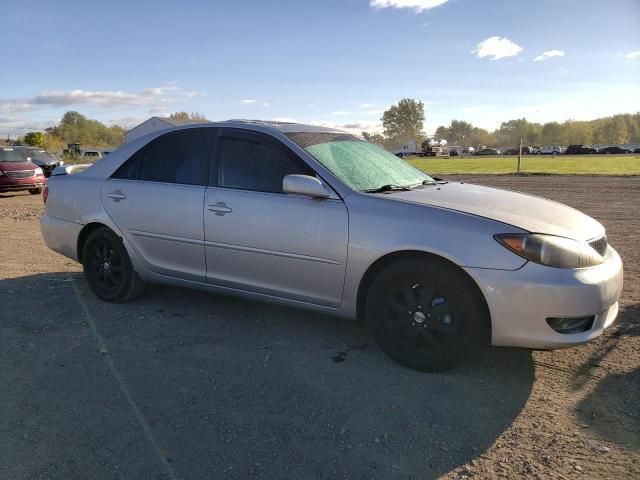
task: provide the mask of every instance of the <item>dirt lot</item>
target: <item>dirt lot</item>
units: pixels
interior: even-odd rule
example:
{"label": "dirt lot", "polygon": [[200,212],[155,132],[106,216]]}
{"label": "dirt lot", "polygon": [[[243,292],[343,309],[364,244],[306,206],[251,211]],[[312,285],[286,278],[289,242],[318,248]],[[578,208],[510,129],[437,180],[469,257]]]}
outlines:
{"label": "dirt lot", "polygon": [[606,225],[609,237],[624,259],[626,281],[618,324],[590,345],[561,351],[536,352],[514,349],[487,349],[457,371],[431,375],[408,370],[388,360],[371,341],[364,326],[302,311],[178,289],[156,287],[131,304],[113,305],[100,302],[88,291],[77,265],[43,247],[38,226],[42,199],[23,194],[0,196],[0,478],[7,479],[152,479],[261,478],[330,479],[527,478],[640,478],[640,253],[640,177],[485,177],[464,179],[530,192],[565,202],[594,216]]}

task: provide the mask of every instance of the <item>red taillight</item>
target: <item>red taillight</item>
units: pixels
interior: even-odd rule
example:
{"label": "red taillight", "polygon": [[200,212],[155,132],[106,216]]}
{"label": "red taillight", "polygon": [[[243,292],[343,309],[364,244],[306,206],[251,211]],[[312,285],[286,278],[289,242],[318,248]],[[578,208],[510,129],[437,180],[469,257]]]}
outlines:
{"label": "red taillight", "polygon": [[46,185],[43,189],[42,195],[43,201],[46,204],[48,197],[49,189]]}

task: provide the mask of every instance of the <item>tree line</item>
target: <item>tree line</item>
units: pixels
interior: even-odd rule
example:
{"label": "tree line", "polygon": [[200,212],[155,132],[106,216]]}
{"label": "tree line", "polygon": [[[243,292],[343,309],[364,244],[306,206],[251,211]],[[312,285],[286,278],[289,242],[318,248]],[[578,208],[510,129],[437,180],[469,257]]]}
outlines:
{"label": "tree line", "polygon": [[[62,151],[70,143],[79,143],[85,146],[112,148],[117,147],[124,143],[126,128],[117,125],[108,126],[97,120],[91,119],[75,111],[68,111],[63,116],[59,123],[53,127],[47,129],[43,132],[28,132],[18,141],[24,144],[41,147],[53,153]],[[190,113],[184,112],[176,112],[171,114],[169,118],[181,120],[205,121],[204,116],[197,112]]]}
{"label": "tree line", "polygon": [[[435,140],[446,140],[448,144],[452,144],[469,147],[517,146],[522,138],[524,145],[533,146],[583,144],[619,144],[640,143],[640,112],[632,114],[622,114],[585,121],[568,120],[563,122],[548,122],[543,124],[529,121],[525,118],[511,120],[501,123],[500,127],[492,131],[475,126],[463,120],[452,120],[448,126],[439,126],[431,138]],[[429,138],[422,130],[425,117],[423,102],[408,98],[402,100],[385,111],[381,119],[384,130],[382,134],[361,133],[364,138],[387,148],[396,148],[409,140],[415,140],[418,144]]]}

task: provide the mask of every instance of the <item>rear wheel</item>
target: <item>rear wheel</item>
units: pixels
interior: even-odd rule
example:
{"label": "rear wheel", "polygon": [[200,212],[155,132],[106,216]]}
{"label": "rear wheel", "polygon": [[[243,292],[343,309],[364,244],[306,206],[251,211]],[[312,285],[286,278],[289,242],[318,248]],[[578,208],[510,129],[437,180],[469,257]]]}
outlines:
{"label": "rear wheel", "polygon": [[33,189],[29,189],[29,193],[32,195],[37,195],[42,193],[42,188],[35,188]]}
{"label": "rear wheel", "polygon": [[134,270],[129,257],[120,237],[106,227],[97,229],[89,234],[82,252],[82,263],[85,276],[91,290],[101,299],[111,302],[124,302],[134,298],[144,291],[144,283]]}
{"label": "rear wheel", "polygon": [[413,258],[396,262],[383,269],[373,281],[368,293],[366,305],[366,315],[373,335],[384,352],[399,363],[414,369],[426,371],[440,371],[454,366],[474,344],[480,344],[484,341],[485,309],[470,279],[454,267],[438,259]]}

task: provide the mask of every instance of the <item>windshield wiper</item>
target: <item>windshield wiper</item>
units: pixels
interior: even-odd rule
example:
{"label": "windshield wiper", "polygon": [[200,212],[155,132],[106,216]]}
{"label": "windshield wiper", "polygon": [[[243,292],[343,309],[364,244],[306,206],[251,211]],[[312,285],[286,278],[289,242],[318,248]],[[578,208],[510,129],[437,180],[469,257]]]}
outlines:
{"label": "windshield wiper", "polygon": [[402,186],[391,184],[386,184],[379,187],[372,189],[367,189],[362,192],[369,193],[382,193],[390,191],[410,191],[412,187],[406,186]]}

